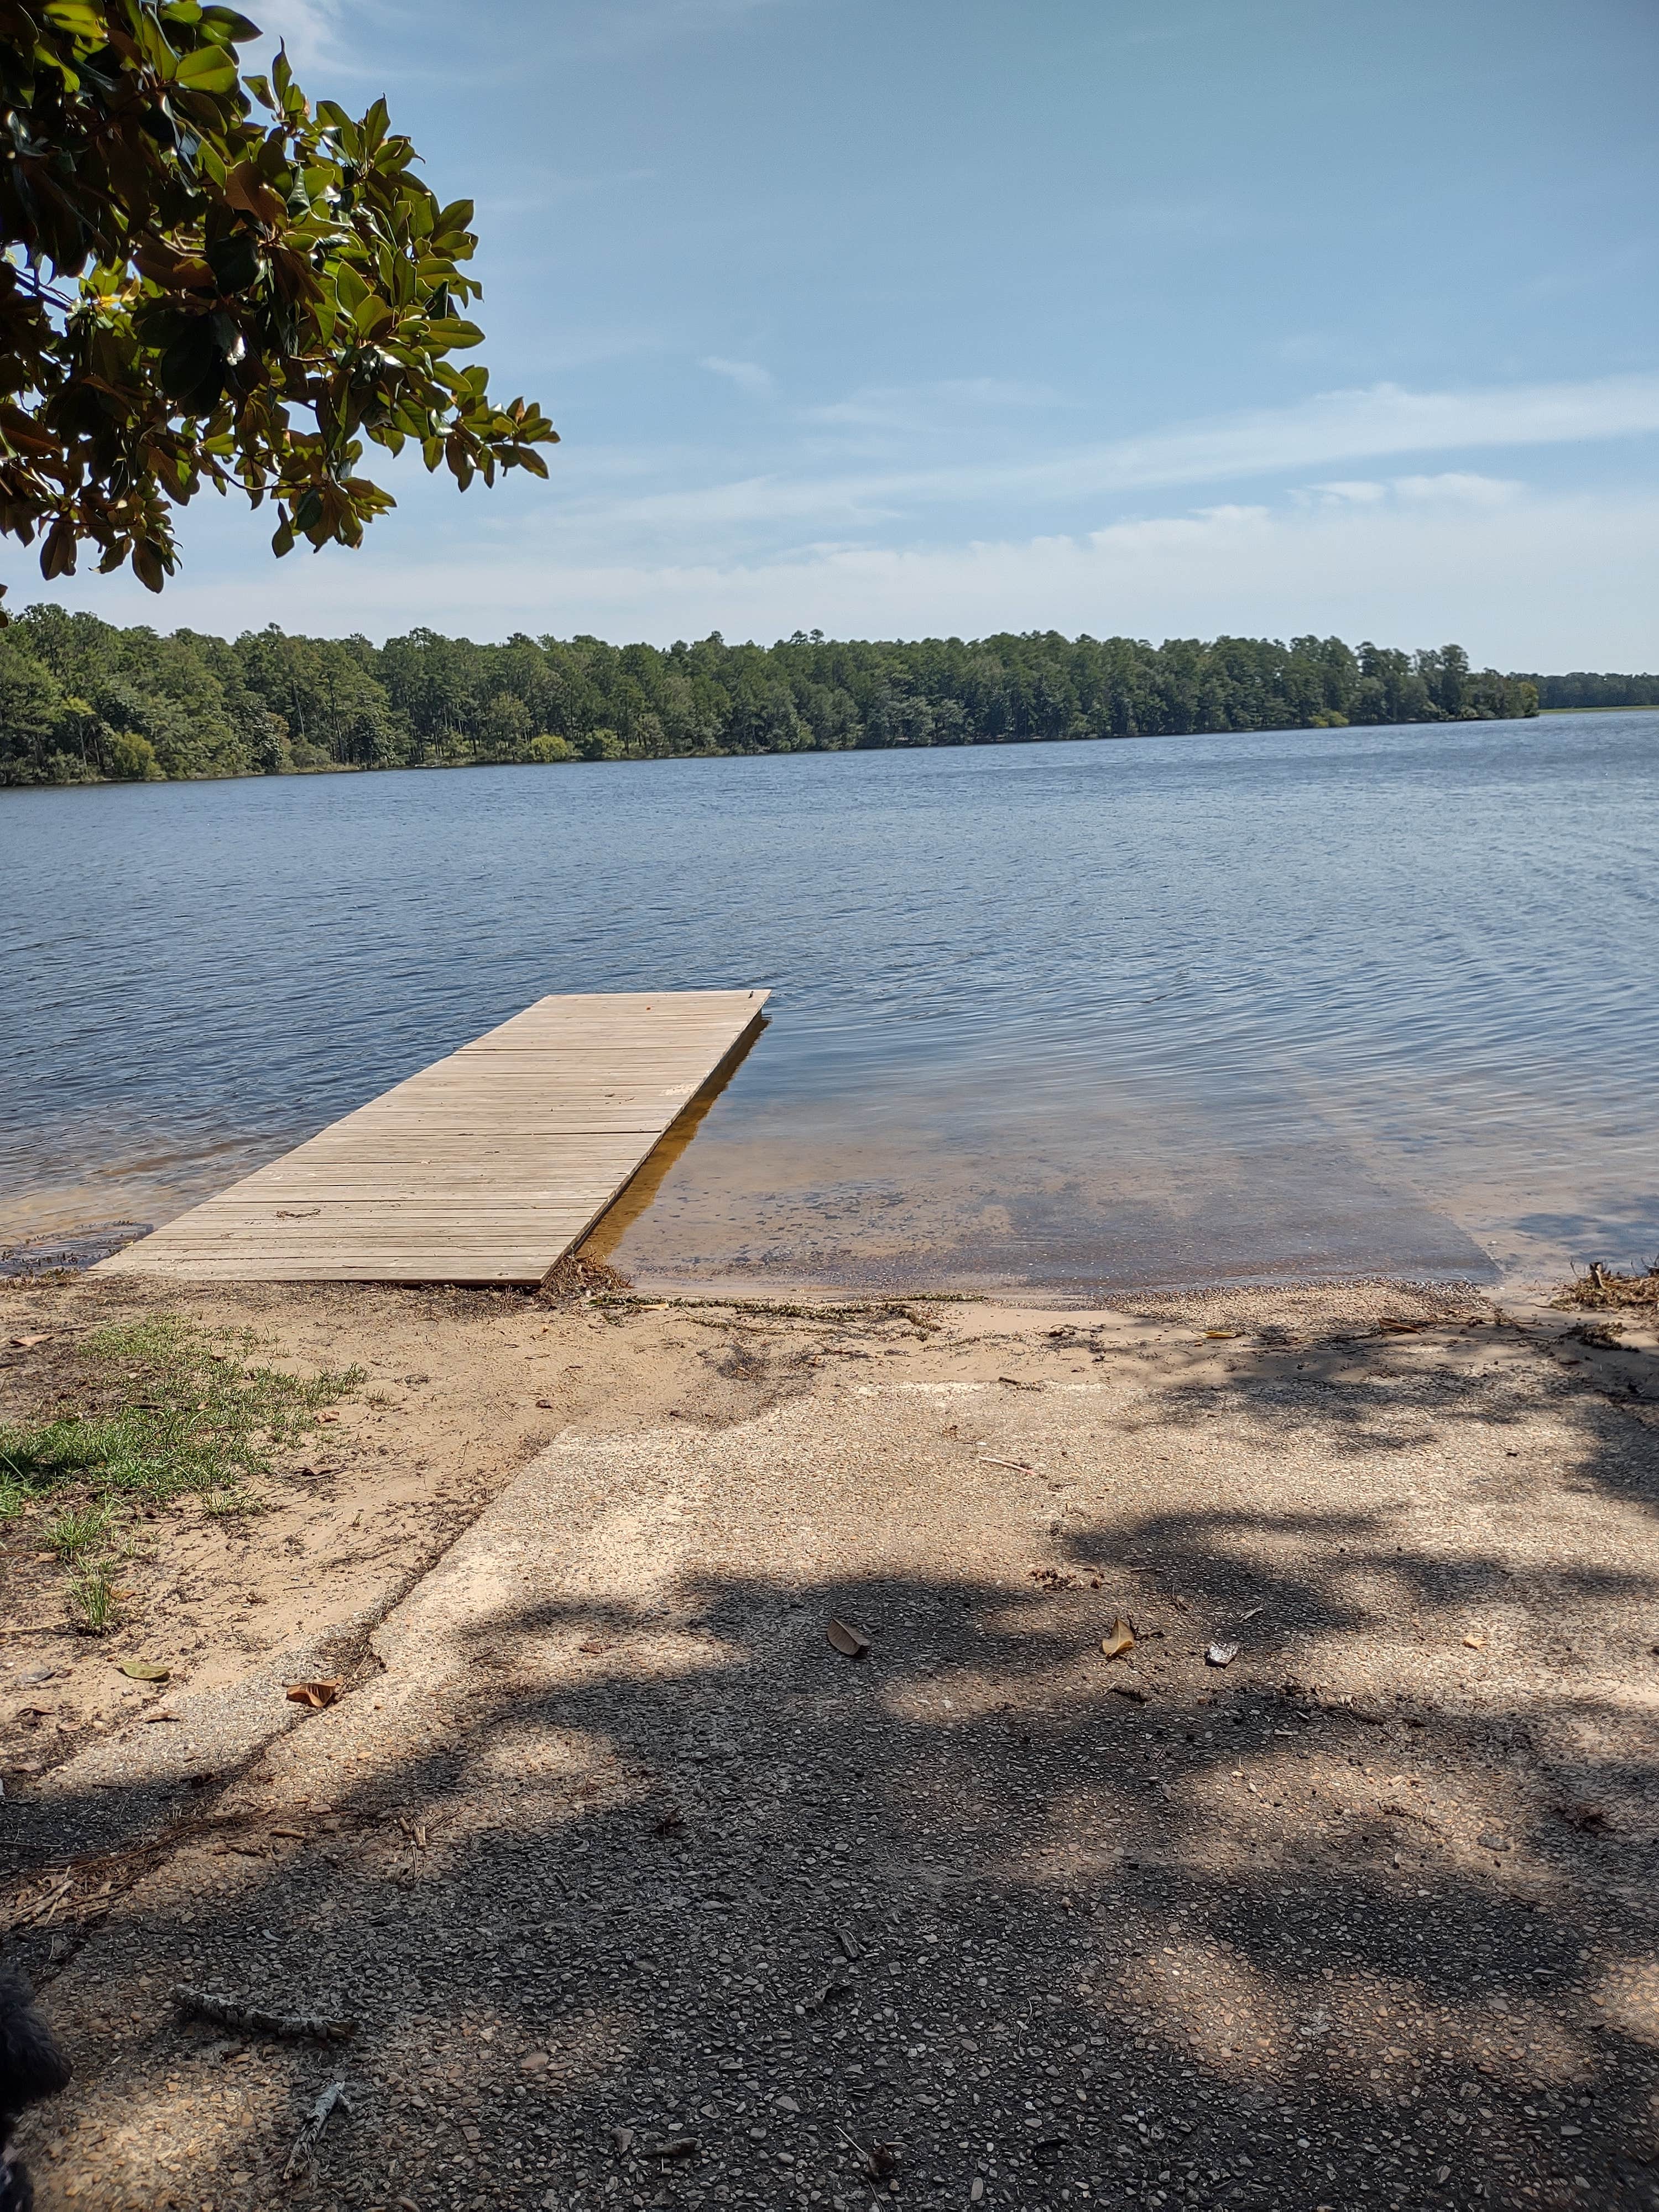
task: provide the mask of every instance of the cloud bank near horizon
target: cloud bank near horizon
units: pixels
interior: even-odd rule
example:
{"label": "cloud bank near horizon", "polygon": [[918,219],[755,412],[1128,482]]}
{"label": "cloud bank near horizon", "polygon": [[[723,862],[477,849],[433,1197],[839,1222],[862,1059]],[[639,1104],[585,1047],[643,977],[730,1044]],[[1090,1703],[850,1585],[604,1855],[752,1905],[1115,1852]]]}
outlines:
{"label": "cloud bank near horizon", "polygon": [[[287,629],[338,635],[357,629],[378,640],[419,624],[484,640],[524,632],[668,643],[711,632],[766,643],[802,628],[847,637],[969,636],[1026,629],[1139,636],[1328,634],[1414,647],[1458,640],[1483,665],[1537,670],[1651,668],[1659,495],[1545,497],[1486,478],[1327,486],[1279,506],[1234,504],[1113,525],[1091,533],[902,549],[836,547],[750,564],[534,566],[499,552],[464,562],[364,571],[343,593],[337,556],[304,564],[281,593],[198,577],[170,589],[162,605],[134,590],[72,598],[113,621],[155,621],[228,635],[273,620]],[[1561,577],[1547,623],[1520,611],[1545,560]]]}
{"label": "cloud bank near horizon", "polygon": [[[49,594],[116,619],[233,632],[274,620],[287,629],[384,636],[420,624],[480,637],[584,631],[662,643],[711,631],[767,641],[801,628],[850,636],[968,635],[1030,629],[1150,636],[1327,633],[1412,645],[1460,639],[1480,660],[1508,668],[1650,667],[1659,660],[1659,495],[1644,441],[1659,427],[1659,374],[1452,393],[1376,386],[1101,444],[933,468],[843,469],[817,448],[764,477],[652,484],[685,471],[683,454],[563,452],[552,491],[495,503],[403,471],[398,515],[372,531],[363,551],[270,561],[257,518],[203,502],[190,514],[185,571],[158,603],[127,580],[80,577]],[[1525,457],[1623,441],[1638,464],[1600,489],[1562,489],[1516,476]],[[772,397],[757,364],[708,359],[700,365],[760,404]],[[14,568],[12,604],[47,596]],[[1200,504],[1146,496],[1200,487],[1216,495]],[[1044,395],[1019,393],[1008,404],[1040,411]],[[1478,464],[1508,455],[1504,474]]]}

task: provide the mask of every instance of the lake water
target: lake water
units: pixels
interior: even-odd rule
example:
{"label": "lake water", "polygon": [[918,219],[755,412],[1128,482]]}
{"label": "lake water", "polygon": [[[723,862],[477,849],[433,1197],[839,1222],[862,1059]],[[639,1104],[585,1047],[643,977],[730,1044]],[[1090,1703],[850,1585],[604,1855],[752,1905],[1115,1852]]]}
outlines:
{"label": "lake water", "polygon": [[1484,725],[547,769],[529,768],[0,793],[7,1055],[0,1110],[0,1237],[124,1214],[154,1222],[176,1212],[546,992],[769,986],[772,1021],[688,1142],[668,1150],[600,1234],[605,1250],[641,1284],[1025,1285],[1068,1297],[1113,1286],[1359,1273],[1535,1279],[1592,1257],[1632,1261],[1659,1250],[1659,1083],[1656,1083],[1659,714],[1631,713]]}

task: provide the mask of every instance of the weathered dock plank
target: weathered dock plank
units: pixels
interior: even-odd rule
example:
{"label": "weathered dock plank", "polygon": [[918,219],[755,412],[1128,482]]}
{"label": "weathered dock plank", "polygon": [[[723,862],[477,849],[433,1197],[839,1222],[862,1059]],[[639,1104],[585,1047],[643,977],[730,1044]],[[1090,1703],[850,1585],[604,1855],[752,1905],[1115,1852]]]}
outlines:
{"label": "weathered dock plank", "polygon": [[673,1122],[748,1042],[763,1018],[764,990],[550,996],[326,1127],[303,1145],[106,1261],[95,1271],[206,1279],[535,1283],[585,1235],[630,1180]]}

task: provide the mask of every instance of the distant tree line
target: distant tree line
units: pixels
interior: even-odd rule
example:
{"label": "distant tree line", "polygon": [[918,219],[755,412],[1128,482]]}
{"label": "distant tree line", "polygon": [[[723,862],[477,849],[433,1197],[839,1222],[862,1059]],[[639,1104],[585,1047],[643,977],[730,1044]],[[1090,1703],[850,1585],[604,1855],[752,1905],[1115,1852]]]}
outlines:
{"label": "distant tree line", "polygon": [[1540,681],[1475,670],[1457,645],[1412,653],[1328,638],[1145,641],[1040,633],[909,642],[833,642],[815,630],[764,648],[710,638],[668,648],[524,635],[484,646],[420,629],[385,643],[290,636],[272,627],[228,641],[185,629],[165,635],[41,605],[0,632],[0,784],[58,783],[487,763],[568,762],[1091,738],[1529,716],[1538,712]]}
{"label": "distant tree line", "polygon": [[1536,674],[1520,679],[1531,683],[1538,692],[1540,709],[1557,709],[1659,706],[1659,674],[1628,675],[1576,672],[1557,676]]}

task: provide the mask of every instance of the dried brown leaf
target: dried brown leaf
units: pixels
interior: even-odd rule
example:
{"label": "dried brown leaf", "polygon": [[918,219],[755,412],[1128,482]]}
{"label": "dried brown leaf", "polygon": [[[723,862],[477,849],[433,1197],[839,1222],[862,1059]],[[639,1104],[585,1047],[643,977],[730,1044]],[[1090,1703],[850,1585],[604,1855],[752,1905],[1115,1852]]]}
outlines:
{"label": "dried brown leaf", "polygon": [[1134,1649],[1136,1641],[1133,1626],[1127,1620],[1119,1617],[1115,1620],[1110,1633],[1102,1640],[1101,1650],[1109,1661],[1125,1656]]}

